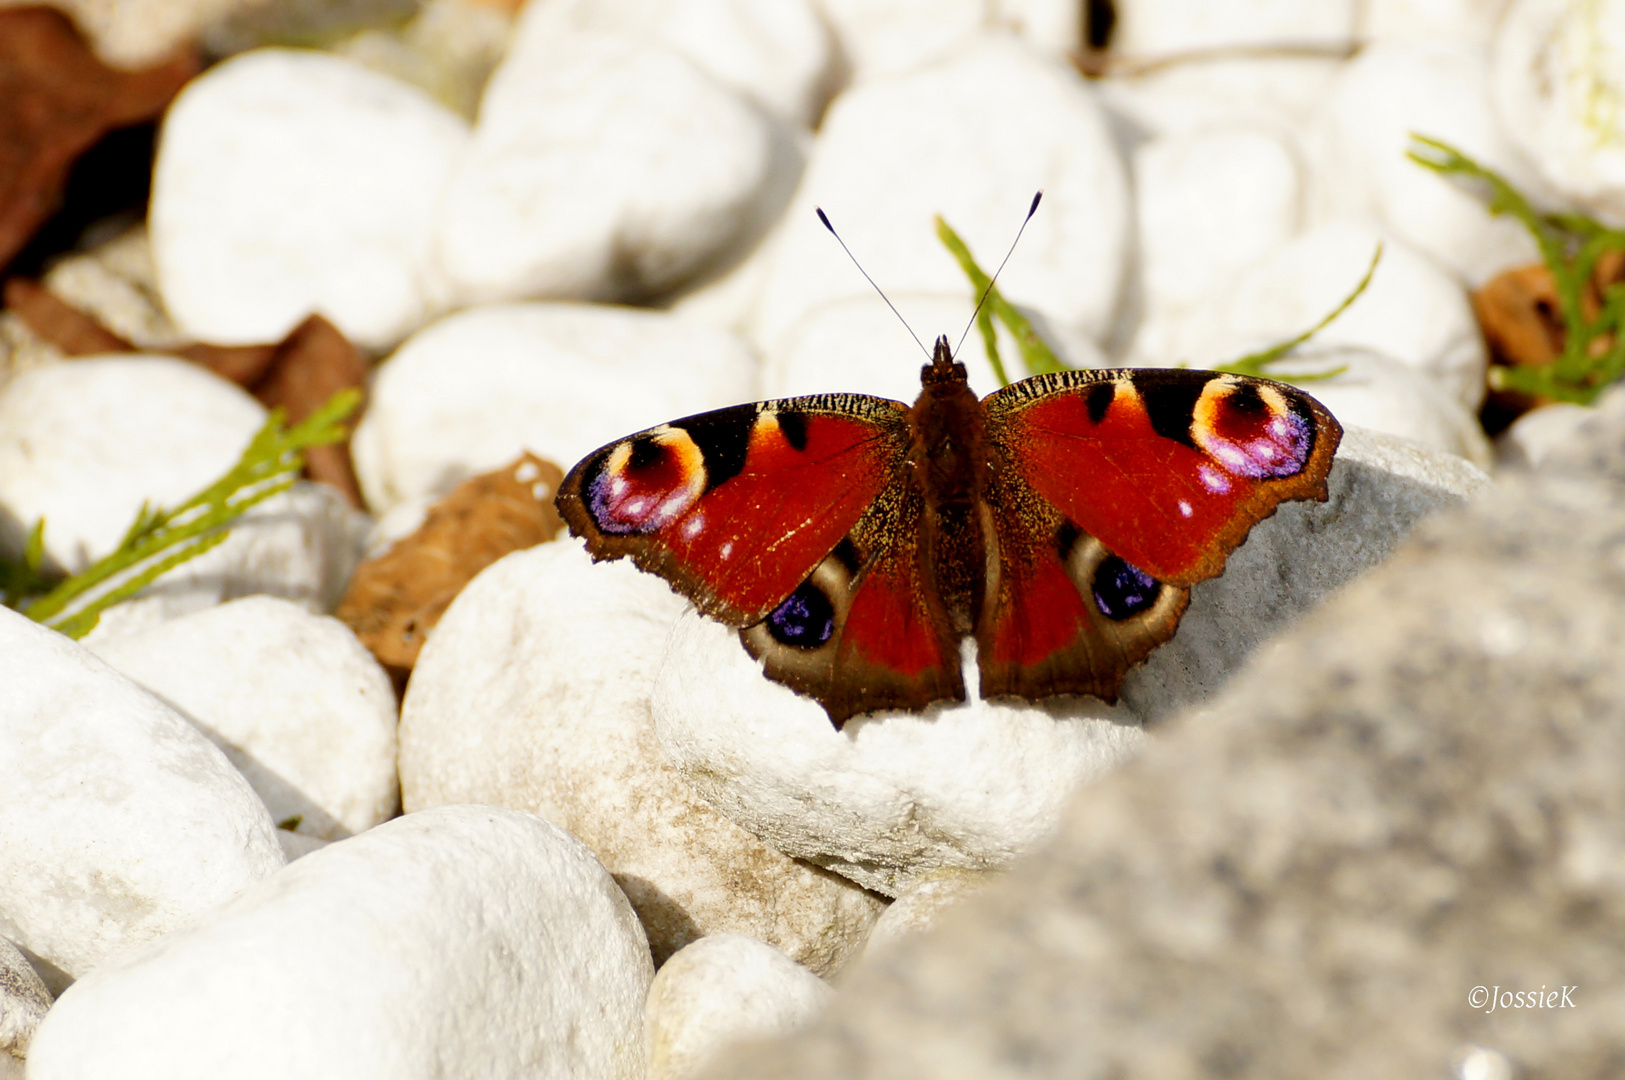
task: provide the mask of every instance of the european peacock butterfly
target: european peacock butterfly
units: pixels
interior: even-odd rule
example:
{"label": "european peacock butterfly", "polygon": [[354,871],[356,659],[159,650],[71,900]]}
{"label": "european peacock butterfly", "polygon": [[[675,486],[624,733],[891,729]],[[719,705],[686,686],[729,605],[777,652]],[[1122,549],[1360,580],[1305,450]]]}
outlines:
{"label": "european peacock butterfly", "polygon": [[742,405],[676,420],[616,441],[590,454],[569,472],[555,500],[563,519],[596,560],[626,557],[665,579],[703,613],[734,627],[770,678],[819,701],[837,728],[855,714],[965,699],[959,641],[974,636],[984,697],[1081,694],[1114,701],[1126,672],[1174,634],[1194,583],[1222,574],[1227,555],[1284,500],[1327,498],[1326,479],[1342,430],[1324,406],[1292,386],[1247,376],[1183,369],[1078,370],[1034,376],[978,400],[942,336],[913,405],[861,394],[827,394]]}

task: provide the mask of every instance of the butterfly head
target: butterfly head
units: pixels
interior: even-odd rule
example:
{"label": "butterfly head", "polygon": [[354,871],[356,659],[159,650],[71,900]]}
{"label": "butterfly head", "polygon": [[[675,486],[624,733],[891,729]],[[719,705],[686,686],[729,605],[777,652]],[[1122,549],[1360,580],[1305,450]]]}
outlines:
{"label": "butterfly head", "polygon": [[969,379],[965,366],[953,360],[951,349],[946,335],[940,335],[936,341],[931,364],[924,366],[921,371],[922,387],[929,389],[947,384],[965,385]]}

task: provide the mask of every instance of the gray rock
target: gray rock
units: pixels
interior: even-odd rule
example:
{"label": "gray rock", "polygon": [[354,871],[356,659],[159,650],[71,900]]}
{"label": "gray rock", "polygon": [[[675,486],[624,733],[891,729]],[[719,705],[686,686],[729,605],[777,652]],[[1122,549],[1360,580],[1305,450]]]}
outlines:
{"label": "gray rock", "polygon": [[[1429,520],[1387,561],[1268,646],[1203,713],[1189,714],[1147,755],[1079,796],[1058,835],[1001,881],[944,916],[940,926],[857,969],[825,1018],[791,1041],[739,1052],[712,1077],[1317,1077],[1517,1075],[1525,1080],[1618,1077],[1625,1062],[1625,664],[1625,393],[1537,474],[1512,476],[1467,508]],[[1475,990],[1543,993],[1538,1011],[1470,999]]]}
{"label": "gray rock", "polygon": [[0,1058],[8,1054],[19,1060],[25,1056],[34,1031],[50,1006],[52,998],[43,981],[23,953],[8,939],[0,936]]}

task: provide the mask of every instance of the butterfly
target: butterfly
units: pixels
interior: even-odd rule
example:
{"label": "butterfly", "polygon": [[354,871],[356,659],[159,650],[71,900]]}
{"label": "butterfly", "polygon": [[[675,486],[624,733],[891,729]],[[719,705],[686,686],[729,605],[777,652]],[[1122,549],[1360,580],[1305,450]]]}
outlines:
{"label": "butterfly", "polygon": [[1326,479],[1342,430],[1324,406],[1293,386],[1248,376],[1184,369],[1074,370],[1028,377],[979,400],[941,336],[914,404],[859,394],[823,394],[733,406],[672,421],[604,445],[572,468],[555,498],[562,518],[596,560],[625,558],[661,577],[705,614],[735,628],[768,677],[820,702],[837,730],[854,715],[965,700],[960,642],[973,637],[983,697],[1086,694],[1114,702],[1127,671],[1174,635],[1195,583],[1221,574],[1228,554],[1284,500],[1327,499]]}

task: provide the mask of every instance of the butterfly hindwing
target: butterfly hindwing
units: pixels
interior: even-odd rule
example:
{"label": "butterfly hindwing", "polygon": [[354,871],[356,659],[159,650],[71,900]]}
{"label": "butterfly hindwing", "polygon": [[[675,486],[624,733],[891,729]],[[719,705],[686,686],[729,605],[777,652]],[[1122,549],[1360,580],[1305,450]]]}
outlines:
{"label": "butterfly hindwing", "polygon": [[748,652],[764,662],[764,671],[771,678],[819,701],[838,729],[850,716],[879,709],[920,709],[936,700],[964,698],[957,634],[943,606],[932,565],[918,539],[923,501],[910,470],[902,470],[840,545],[783,604],[759,624],[740,631]]}
{"label": "butterfly hindwing", "polygon": [[760,622],[788,597],[850,531],[894,477],[908,439],[907,407],[896,401],[860,395],[819,395],[738,406],[681,419],[629,436],[595,451],[573,468],[560,489],[556,504],[573,533],[584,537],[594,559],[631,557],[641,569],[660,575],[704,613],[736,627]]}
{"label": "butterfly hindwing", "polygon": [[1247,377],[1186,370],[1071,371],[1024,380],[986,398],[990,480],[987,498],[998,546],[977,629],[983,695],[1038,697],[1058,693],[1087,693],[1113,701],[1128,669],[1173,635],[1193,584],[1222,572],[1226,555],[1284,499],[1326,498],[1326,476],[1342,430],[1320,403],[1287,385]]}

